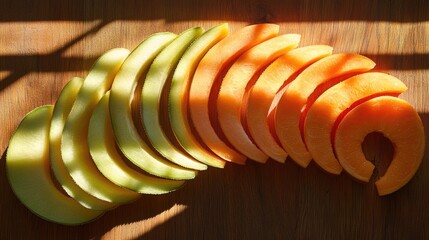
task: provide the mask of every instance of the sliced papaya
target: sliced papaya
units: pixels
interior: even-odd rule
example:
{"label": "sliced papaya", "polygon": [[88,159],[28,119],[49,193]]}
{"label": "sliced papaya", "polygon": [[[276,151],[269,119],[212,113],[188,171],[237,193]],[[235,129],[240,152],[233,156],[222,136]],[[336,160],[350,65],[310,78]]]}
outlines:
{"label": "sliced papaya", "polygon": [[245,27],[223,39],[210,49],[207,53],[201,60],[194,75],[190,89],[189,96],[189,105],[191,120],[199,136],[206,145],[215,153],[224,159],[229,161],[243,163],[246,157],[230,146],[220,132],[214,129],[219,129],[217,120],[215,104],[221,81],[229,66],[244,52],[257,44],[277,35],[279,31],[279,26],[274,24],[257,24]]}
{"label": "sliced papaya", "polygon": [[[229,143],[236,149],[250,159],[263,163],[268,159],[268,156],[264,153],[255,145],[243,126],[242,112],[245,108],[245,100],[246,88],[251,88],[252,84],[252,80],[257,78],[262,70],[270,63],[279,57],[292,49],[297,47],[300,41],[300,35],[296,34],[287,34],[272,38],[257,45],[248,50],[239,57],[230,68],[222,81],[220,90],[218,95],[217,102],[218,119],[222,130]],[[281,158],[276,161],[284,161],[285,159]]]}
{"label": "sliced papaya", "polygon": [[[333,138],[336,127],[336,123],[341,120],[341,116],[354,106],[365,99],[373,97],[377,95],[398,95],[407,90],[405,84],[398,79],[385,73],[374,72],[370,72],[357,75],[341,82],[324,92],[312,105],[307,114],[304,126],[304,131],[305,141],[314,161],[323,169],[328,172],[334,174],[341,174],[342,168],[335,155],[333,147]],[[360,128],[357,124],[355,127]]]}
{"label": "sliced papaya", "polygon": [[328,88],[353,74],[362,73],[374,68],[375,63],[366,57],[357,54],[345,53],[340,54],[335,54],[321,59],[310,66],[300,73],[295,80],[290,83],[281,98],[277,106],[275,114],[275,127],[276,133],[282,146],[295,162],[302,167],[306,167],[310,162],[312,157],[305,144],[303,134],[303,124],[308,110],[316,98]]}
{"label": "sliced papaya", "polygon": [[287,156],[286,151],[280,145],[276,139],[276,136],[273,136],[269,126],[268,117],[271,107],[276,104],[273,102],[278,92],[286,85],[294,79],[295,74],[312,63],[332,53],[332,47],[323,45],[314,45],[293,49],[282,56],[269,65],[261,74],[249,92],[245,116],[247,127],[252,139],[263,152],[273,159],[285,160]]}
{"label": "sliced papaya", "polygon": [[372,163],[365,158],[361,145],[366,135],[373,132],[380,132],[393,143],[394,151],[393,158],[384,175],[375,182],[376,187],[379,195],[386,195],[395,192],[409,182],[415,174],[423,158],[425,146],[425,136],[422,122],[418,114],[412,106],[404,100],[390,96],[381,96],[369,100],[357,106],[345,115],[338,127],[335,137],[335,150],[341,164],[350,175],[364,182],[368,182],[375,167]]}

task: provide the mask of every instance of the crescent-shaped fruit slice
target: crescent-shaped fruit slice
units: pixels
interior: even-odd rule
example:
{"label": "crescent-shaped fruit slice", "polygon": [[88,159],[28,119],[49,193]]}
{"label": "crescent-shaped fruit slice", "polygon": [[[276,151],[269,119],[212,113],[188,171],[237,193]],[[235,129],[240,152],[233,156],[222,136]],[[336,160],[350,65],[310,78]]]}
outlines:
{"label": "crescent-shaped fruit slice", "polygon": [[335,54],[321,59],[310,66],[300,73],[295,80],[290,83],[280,100],[277,106],[275,116],[275,127],[276,133],[282,146],[295,162],[305,168],[310,162],[312,157],[305,144],[303,134],[303,124],[308,110],[316,98],[327,89],[348,76],[368,71],[374,67],[375,63],[366,57],[357,54],[345,53],[340,54]]}
{"label": "crescent-shaped fruit slice", "polygon": [[88,127],[90,118],[95,107],[98,102],[110,87],[116,73],[129,53],[127,49],[116,48],[109,51],[102,55],[96,62],[86,77],[78,94],[65,124],[61,141],[61,155],[66,167],[76,184],[88,193],[102,200],[118,204],[125,203],[135,200],[140,195],[132,191],[120,187],[111,182],[101,174],[95,165],[90,155],[88,144]]}
{"label": "crescent-shaped fruit slice", "polygon": [[65,86],[61,92],[59,97],[54,107],[53,114],[51,122],[49,138],[50,165],[55,177],[67,194],[85,207],[96,210],[105,210],[113,208],[119,205],[104,201],[99,199],[87,193],[76,184],[70,175],[62,159],[61,152],[61,140],[62,134],[66,120],[70,112],[77,95],[83,83],[83,78],[72,78]]}
{"label": "crescent-shaped fruit slice", "polygon": [[142,138],[139,134],[133,121],[131,107],[134,94],[138,81],[147,71],[153,60],[163,48],[176,38],[176,34],[165,32],[152,35],[145,40],[135,49],[130,54],[123,64],[116,76],[111,89],[109,104],[110,112],[115,138],[120,149],[125,156],[134,164],[145,171],[153,175],[170,179],[190,179],[195,178],[197,172],[193,170],[185,169],[174,164],[155,153]]}
{"label": "crescent-shaped fruit slice", "polygon": [[12,189],[20,201],[35,214],[46,220],[62,224],[73,225],[81,224],[93,220],[99,216],[104,212],[87,209],[71,198],[67,196],[57,189],[51,175],[49,163],[49,129],[53,110],[53,106],[43,106],[32,111],[24,118],[11,138],[6,155],[6,169],[9,182]]}
{"label": "crescent-shaped fruit slice", "polygon": [[[168,128],[169,122],[167,103],[161,100],[169,100],[166,98],[162,98],[164,87],[167,89],[171,82],[171,75],[175,68],[180,58],[188,47],[197,37],[201,35],[204,30],[199,27],[186,30],[182,33],[160,52],[153,61],[144,80],[143,85],[141,99],[141,118],[147,137],[154,148],[167,159],[172,162],[183,167],[196,170],[206,170],[208,166],[185,154],[184,155],[183,151],[174,145],[167,135]],[[171,135],[172,139],[175,137]]]}
{"label": "crescent-shaped fruit slice", "polygon": [[[379,95],[398,95],[407,90],[405,84],[398,79],[385,73],[374,72],[370,72],[357,75],[341,82],[324,92],[312,105],[307,114],[304,127],[304,131],[305,141],[314,161],[323,169],[328,172],[334,174],[341,174],[342,168],[335,155],[333,147],[335,132],[338,123],[343,115],[361,101]],[[355,127],[360,128],[357,124]]]}
{"label": "crescent-shaped fruit slice", "polygon": [[395,97],[387,96],[380,96],[367,101],[359,105],[350,111],[343,119],[340,123],[336,132],[335,141],[335,150],[341,164],[350,175],[362,181],[368,182],[373,172],[374,166],[370,161],[366,160],[364,153],[362,151],[361,145],[366,135],[372,132],[380,132],[393,143],[394,151],[393,158],[385,174],[375,182],[379,195],[386,195],[395,192],[409,182],[416,172],[423,158],[425,146],[425,137],[423,125],[418,114],[410,104],[403,100]]}
{"label": "crescent-shaped fruit slice", "polygon": [[287,155],[286,151],[282,148],[276,139],[277,137],[272,129],[273,125],[269,120],[272,115],[272,109],[277,105],[276,98],[287,84],[289,84],[300,71],[316,61],[331,54],[332,52],[332,47],[324,45],[313,45],[294,49],[288,52],[269,65],[262,73],[256,81],[254,85],[249,92],[246,109],[245,116],[248,131],[257,146],[266,154],[273,159],[286,159]]}
{"label": "crescent-shaped fruit slice", "polygon": [[204,143],[215,153],[224,159],[229,161],[243,163],[246,158],[226,143],[226,139],[222,139],[218,134],[215,129],[219,129],[216,113],[217,111],[215,105],[220,83],[225,73],[232,62],[248,49],[264,41],[277,35],[279,31],[279,26],[274,24],[258,24],[245,27],[223,39],[210,49],[207,53],[201,60],[194,75],[189,94],[189,106],[191,119],[196,130]]}
{"label": "crescent-shaped fruit slice", "polygon": [[104,176],[117,185],[134,191],[139,193],[150,194],[161,194],[170,192],[179,188],[184,184],[184,181],[178,181],[159,178],[148,176],[138,172],[127,165],[116,149],[116,145],[111,124],[109,109],[109,100],[110,92],[107,92],[97,105],[90,120],[88,136],[89,147],[91,155],[97,167]]}
{"label": "crescent-shaped fruit slice", "polygon": [[197,160],[211,166],[221,168],[225,167],[225,161],[216,155],[209,149],[202,145],[202,144],[196,137],[189,122],[188,98],[191,81],[197,67],[202,58],[207,52],[211,48],[222,39],[228,35],[229,31],[228,24],[225,23],[214,27],[208,30],[191,44],[180,60],[174,72],[172,79],[169,95],[169,113],[170,123],[177,140],[183,148],[186,151]]}
{"label": "crescent-shaped fruit slice", "polygon": [[[296,34],[286,34],[272,38],[257,45],[248,50],[237,59],[230,68],[222,81],[217,100],[217,111],[219,123],[224,134],[230,144],[241,153],[251,159],[263,163],[267,161],[268,156],[264,153],[255,145],[242,124],[242,112],[246,107],[246,98],[245,100],[246,89],[250,89],[254,81],[263,69],[274,60],[292,49],[297,47],[300,41],[300,35]],[[283,163],[287,157],[274,159]]]}

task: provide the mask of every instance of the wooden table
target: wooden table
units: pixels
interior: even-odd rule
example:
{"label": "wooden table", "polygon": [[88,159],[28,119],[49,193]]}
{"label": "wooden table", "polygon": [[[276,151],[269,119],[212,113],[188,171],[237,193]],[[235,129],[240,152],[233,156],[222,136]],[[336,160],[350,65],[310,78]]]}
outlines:
{"label": "wooden table", "polygon": [[[119,239],[147,238],[156,239],[429,239],[429,161],[427,153],[416,175],[409,184],[399,191],[386,197],[378,197],[373,182],[364,185],[356,182],[346,175],[332,176],[323,172],[313,163],[306,169],[300,168],[289,159],[284,165],[271,161],[264,165],[251,162],[244,166],[229,164],[223,169],[210,168],[176,192],[160,196],[144,196],[134,203],[117,208],[92,223],[76,227],[63,226],[47,222],[34,215],[19,202],[8,185],[5,168],[5,153],[10,137],[24,115],[34,107],[55,102],[62,87],[73,76],[84,76],[97,57],[107,50],[116,47],[133,48],[150,34],[161,31],[179,32],[193,26],[209,27],[228,21],[233,31],[251,23],[270,22],[281,24],[281,33],[298,33],[302,35],[301,46],[313,44],[327,44],[334,47],[334,52],[354,52],[368,56],[377,62],[378,70],[387,72],[404,81],[410,89],[400,97],[409,101],[419,112],[429,137],[429,2],[422,0],[399,1],[332,0],[322,1],[313,0],[293,1],[277,0],[255,1],[222,0],[208,1],[116,1],[110,0],[80,1],[9,1],[1,0],[0,9],[0,147],[1,160],[0,171],[0,239],[88,239],[92,238]],[[367,157],[381,166],[393,155],[389,143],[381,138],[373,135],[364,145]]]}

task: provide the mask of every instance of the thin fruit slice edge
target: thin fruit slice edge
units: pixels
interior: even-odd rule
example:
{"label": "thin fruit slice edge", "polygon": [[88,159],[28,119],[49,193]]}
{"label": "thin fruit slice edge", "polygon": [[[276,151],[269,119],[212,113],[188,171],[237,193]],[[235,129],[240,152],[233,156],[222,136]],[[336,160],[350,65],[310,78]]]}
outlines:
{"label": "thin fruit slice edge", "polygon": [[142,138],[139,134],[133,121],[131,106],[135,90],[139,80],[147,71],[153,60],[161,50],[177,37],[174,33],[164,32],[151,35],[132,51],[117,74],[112,85],[110,95],[109,106],[113,129],[116,141],[123,154],[134,164],[151,175],[171,179],[182,180],[195,178],[197,174],[196,171],[183,168],[174,164],[155,153]]}
{"label": "thin fruit slice edge", "polygon": [[62,134],[66,120],[70,112],[77,95],[83,83],[83,79],[75,77],[71,79],[65,86],[61,92],[59,97],[55,104],[50,128],[49,141],[50,165],[56,179],[69,196],[73,198],[85,207],[96,210],[105,210],[114,208],[119,205],[101,200],[87,193],[76,184],[70,175],[62,159],[61,152],[61,140]]}
{"label": "thin fruit slice edge", "polygon": [[204,30],[200,27],[196,27],[184,31],[159,53],[153,61],[144,80],[142,89],[140,110],[141,116],[141,120],[145,129],[145,132],[152,146],[163,156],[170,161],[180,166],[191,169],[198,170],[206,170],[208,166],[183,153],[183,150],[173,144],[167,135],[168,128],[170,124],[165,122],[169,120],[165,113],[169,114],[166,109],[166,104],[163,104],[162,98],[165,85],[169,86],[171,80],[170,75],[174,70],[179,60],[188,47],[197,37],[201,35]]}
{"label": "thin fruit slice edge", "polygon": [[44,219],[52,222],[69,225],[76,225],[85,223],[93,220],[104,213],[101,211],[91,210],[84,207],[74,200],[64,194],[56,187],[50,171],[49,160],[49,129],[53,110],[53,106],[42,106],[28,113],[17,128],[10,141],[6,155],[6,167],[8,179],[13,192],[24,205],[35,214]]}
{"label": "thin fruit slice edge", "polygon": [[90,120],[88,136],[89,147],[91,155],[97,167],[104,176],[117,185],[134,191],[139,193],[150,194],[162,194],[170,192],[179,188],[184,184],[184,181],[178,181],[158,178],[142,174],[128,166],[124,161],[124,160],[116,149],[116,145],[111,124],[109,109],[109,100],[110,92],[107,92],[97,105]]}

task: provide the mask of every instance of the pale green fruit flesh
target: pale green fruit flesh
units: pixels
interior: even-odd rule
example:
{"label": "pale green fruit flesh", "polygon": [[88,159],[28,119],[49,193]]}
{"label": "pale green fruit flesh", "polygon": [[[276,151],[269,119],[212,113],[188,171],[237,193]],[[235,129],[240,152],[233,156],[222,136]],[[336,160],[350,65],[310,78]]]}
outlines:
{"label": "pale green fruit flesh", "polygon": [[225,23],[214,27],[210,29],[193,42],[183,55],[176,68],[173,75],[169,95],[169,117],[172,129],[178,141],[184,149],[186,151],[197,160],[214,167],[224,168],[225,161],[214,154],[209,150],[204,148],[195,137],[189,124],[188,113],[188,95],[191,81],[196,68],[201,59],[208,51],[212,47],[218,42],[229,34],[229,29],[228,24]]}
{"label": "pale green fruit flesh", "polygon": [[150,174],[161,177],[171,179],[193,179],[198,173],[194,170],[186,169],[174,164],[155,153],[141,137],[138,133],[132,118],[131,105],[135,90],[139,79],[148,69],[153,60],[163,48],[176,38],[176,35],[172,33],[158,33],[149,37],[138,46],[129,56],[123,64],[116,76],[111,89],[109,105],[111,118],[115,137],[118,145],[123,154],[134,164]]}
{"label": "pale green fruit flesh", "polygon": [[98,199],[82,190],[74,181],[67,170],[62,159],[61,152],[61,138],[65,123],[68,116],[78,93],[83,83],[83,79],[77,77],[70,80],[70,82],[63,88],[55,105],[51,122],[49,140],[50,164],[55,177],[68,195],[72,197],[85,207],[97,210],[103,210],[110,209],[118,205],[111,203]]}
{"label": "pale green fruit flesh", "polygon": [[[197,170],[206,170],[207,166],[189,156],[182,153],[169,139],[161,126],[162,113],[160,108],[161,104],[161,97],[163,92],[164,86],[168,84],[170,73],[172,73],[177,63],[187,48],[196,38],[202,34],[203,29],[198,27],[186,30],[160,52],[151,65],[149,70],[146,76],[142,90],[141,105],[141,110],[142,120],[147,136],[153,147],[157,149],[159,153],[172,162],[184,167]],[[167,117],[162,120],[168,120],[168,115]],[[162,124],[165,126],[168,124]]]}
{"label": "pale green fruit flesh", "polygon": [[49,162],[49,129],[53,110],[53,106],[44,106],[31,111],[22,121],[10,140],[6,157],[6,163],[7,173],[10,185],[16,195],[22,203],[34,213],[44,219],[61,224],[74,225],[81,224],[93,220],[99,216],[104,212],[87,209],[71,198],[59,191],[56,187],[51,176]]}
{"label": "pale green fruit flesh", "polygon": [[95,106],[109,88],[118,70],[129,53],[128,49],[121,49],[119,48],[108,51],[99,58],[86,77],[73,105],[64,127],[61,142],[61,154],[66,167],[76,184],[88,193],[102,200],[118,204],[125,203],[132,201],[139,197],[138,193],[120,187],[111,182],[101,174],[95,165],[89,153],[88,142],[87,138],[89,121]]}
{"label": "pale green fruit flesh", "polygon": [[91,155],[97,167],[104,176],[117,185],[127,188],[140,193],[151,194],[160,194],[169,192],[180,188],[184,183],[184,181],[180,181],[170,180],[152,177],[142,174],[129,167],[124,161],[116,149],[116,145],[111,124],[109,109],[109,100],[110,92],[107,92],[97,105],[90,120],[88,138],[89,146]]}

